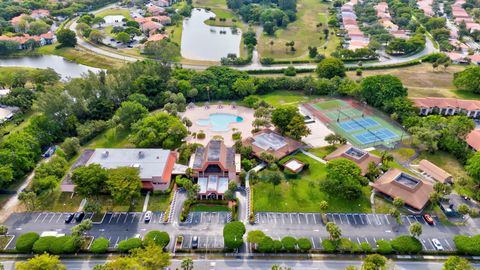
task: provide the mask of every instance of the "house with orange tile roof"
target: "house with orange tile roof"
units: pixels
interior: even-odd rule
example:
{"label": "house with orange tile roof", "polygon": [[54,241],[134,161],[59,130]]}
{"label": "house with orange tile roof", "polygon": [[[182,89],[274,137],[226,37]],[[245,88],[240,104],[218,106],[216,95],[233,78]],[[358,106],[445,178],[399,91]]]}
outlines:
{"label": "house with orange tile roof", "polygon": [[466,141],[469,146],[476,151],[480,151],[480,129],[475,129],[469,133],[466,138]]}
{"label": "house with orange tile roof", "polygon": [[441,183],[452,183],[453,181],[453,176],[441,168],[429,161],[429,160],[424,159],[419,162],[418,166],[418,170],[425,176],[434,180]]}
{"label": "house with orange tile roof", "polygon": [[420,115],[438,114],[443,115],[447,115],[464,114],[469,117],[476,118],[480,118],[480,101],[474,100],[464,100],[452,98],[440,98],[428,97],[426,98],[412,98],[414,105],[420,109]]}

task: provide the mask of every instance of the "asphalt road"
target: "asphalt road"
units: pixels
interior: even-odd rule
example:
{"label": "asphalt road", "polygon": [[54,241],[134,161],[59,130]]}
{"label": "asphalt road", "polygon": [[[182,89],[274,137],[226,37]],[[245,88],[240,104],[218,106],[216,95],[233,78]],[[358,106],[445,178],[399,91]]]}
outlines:
{"label": "asphalt road", "polygon": [[[203,270],[248,269],[260,270],[261,269],[270,270],[272,265],[275,264],[283,266],[287,266],[295,270],[308,270],[313,269],[330,270],[334,270],[344,269],[348,266],[352,265],[359,266],[362,262],[351,260],[279,260],[241,259],[237,260],[233,259],[200,260],[196,259],[194,262],[194,269],[199,270]],[[397,270],[442,270],[443,262],[436,262],[424,261],[420,262],[404,261],[397,261],[395,264]],[[81,260],[77,260],[67,259],[69,260],[61,260],[68,270],[82,270],[91,269],[98,264],[103,264],[107,261],[103,259]],[[7,260],[2,262],[5,270],[13,270],[16,261]],[[180,269],[181,260],[174,259],[169,269]],[[480,267],[480,264],[475,264],[474,267]]]}

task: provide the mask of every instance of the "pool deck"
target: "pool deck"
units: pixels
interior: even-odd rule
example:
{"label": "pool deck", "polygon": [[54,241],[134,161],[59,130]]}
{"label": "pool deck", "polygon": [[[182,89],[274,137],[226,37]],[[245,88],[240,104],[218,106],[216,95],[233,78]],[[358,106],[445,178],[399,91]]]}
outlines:
{"label": "pool deck", "polygon": [[[205,139],[197,139],[190,136],[185,140],[189,143],[197,143],[205,145],[215,136],[221,136],[227,146],[231,146],[235,143],[232,138],[233,128],[242,133],[242,139],[249,137],[253,128],[252,124],[254,120],[254,110],[252,109],[240,106],[233,106],[226,104],[222,105],[212,104],[207,108],[204,106],[197,106],[187,107],[186,112],[182,113],[181,116],[190,119],[193,125],[188,129],[192,133],[196,133],[203,131],[206,135]],[[243,122],[234,123],[230,123],[228,131],[213,131],[209,126],[201,126],[197,124],[197,121],[203,119],[209,119],[210,114],[217,113],[230,114],[240,116],[243,118]]]}

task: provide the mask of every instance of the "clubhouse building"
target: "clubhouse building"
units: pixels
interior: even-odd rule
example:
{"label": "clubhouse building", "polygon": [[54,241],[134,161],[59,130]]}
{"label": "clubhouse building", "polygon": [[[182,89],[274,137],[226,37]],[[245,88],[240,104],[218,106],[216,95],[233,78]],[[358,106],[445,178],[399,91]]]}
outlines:
{"label": "clubhouse building", "polygon": [[363,150],[355,147],[351,145],[343,145],[338,148],[333,152],[326,156],[324,159],[328,161],[339,158],[345,158],[352,161],[360,167],[362,176],[366,175],[368,171],[368,165],[372,162],[377,166],[381,161],[380,157],[377,156]]}
{"label": "clubhouse building", "polygon": [[453,115],[462,113],[469,117],[476,118],[480,118],[480,101],[472,100],[464,100],[452,98],[438,98],[429,97],[425,98],[412,98],[414,105],[420,109],[420,114],[425,116],[431,114],[449,115]]}
{"label": "clubhouse building", "polygon": [[270,129],[264,129],[254,134],[250,137],[244,140],[243,143],[244,146],[251,146],[255,156],[261,159],[262,153],[266,153],[270,154],[274,156],[277,161],[288,155],[298,150],[302,145],[302,143],[291,138],[285,137],[278,133]]}

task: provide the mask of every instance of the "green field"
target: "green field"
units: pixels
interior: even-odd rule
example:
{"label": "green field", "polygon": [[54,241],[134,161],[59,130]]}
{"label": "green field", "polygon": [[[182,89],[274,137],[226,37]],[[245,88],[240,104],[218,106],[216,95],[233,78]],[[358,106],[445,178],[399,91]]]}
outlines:
{"label": "green field", "polygon": [[[259,52],[262,57],[270,57],[278,59],[304,59],[308,58],[308,46],[318,47],[318,53],[330,55],[336,48],[339,44],[339,40],[337,36],[333,35],[329,35],[329,39],[327,42],[323,37],[323,29],[328,28],[327,20],[329,3],[315,0],[299,0],[297,3],[297,20],[289,24],[286,29],[280,29],[275,32],[275,36],[261,35],[258,46]],[[285,42],[295,41],[296,52],[286,51]],[[317,23],[322,23],[323,26],[317,28]],[[269,42],[273,41],[273,47]],[[326,46],[326,51],[322,48]]]}
{"label": "green field", "polygon": [[57,49],[55,48],[57,44],[52,44],[54,45],[49,45],[38,48],[35,52],[41,54],[46,54],[57,55],[65,58],[68,60],[76,62],[88,66],[106,69],[115,68],[119,67],[123,65],[122,61],[104,57],[94,53],[90,51],[77,48],[63,48]]}
{"label": "green field", "polygon": [[227,205],[215,205],[201,204],[197,204],[193,206],[192,206],[190,210],[192,212],[196,211],[199,212],[226,212],[230,211],[230,210]]}
{"label": "green field", "polygon": [[328,212],[371,212],[369,199],[370,191],[370,187],[364,187],[364,196],[360,199],[356,201],[349,201],[331,194],[321,191],[319,185],[322,180],[326,178],[326,172],[325,165],[310,158],[303,154],[297,154],[293,157],[309,163],[309,169],[301,174],[301,178],[286,180],[276,187],[269,183],[260,182],[253,185],[254,195],[254,211],[294,212],[319,212],[319,202],[323,200],[327,201],[329,205]]}
{"label": "green field", "polygon": [[111,128],[104,132],[99,135],[89,142],[84,148],[88,148],[92,149],[97,148],[124,148],[135,147],[128,142],[129,131],[123,129],[115,128]]}
{"label": "green field", "polygon": [[167,208],[170,202],[170,195],[168,194],[153,194],[155,195],[150,195],[148,206],[148,208],[147,209],[151,211],[165,211]]}
{"label": "green field", "polygon": [[305,103],[320,97],[321,96],[307,96],[302,92],[283,90],[279,90],[263,95],[257,95],[255,96],[263,100],[269,104],[275,107],[286,106],[295,106],[300,104]]}
{"label": "green field", "polygon": [[323,158],[328,155],[334,151],[338,148],[338,145],[330,145],[328,146],[316,148],[310,148],[306,150],[318,157]]}
{"label": "green field", "polygon": [[128,19],[131,19],[130,13],[128,9],[120,8],[111,8],[102,11],[95,14],[96,17],[100,17],[102,18],[106,16],[119,15],[121,15]]}

